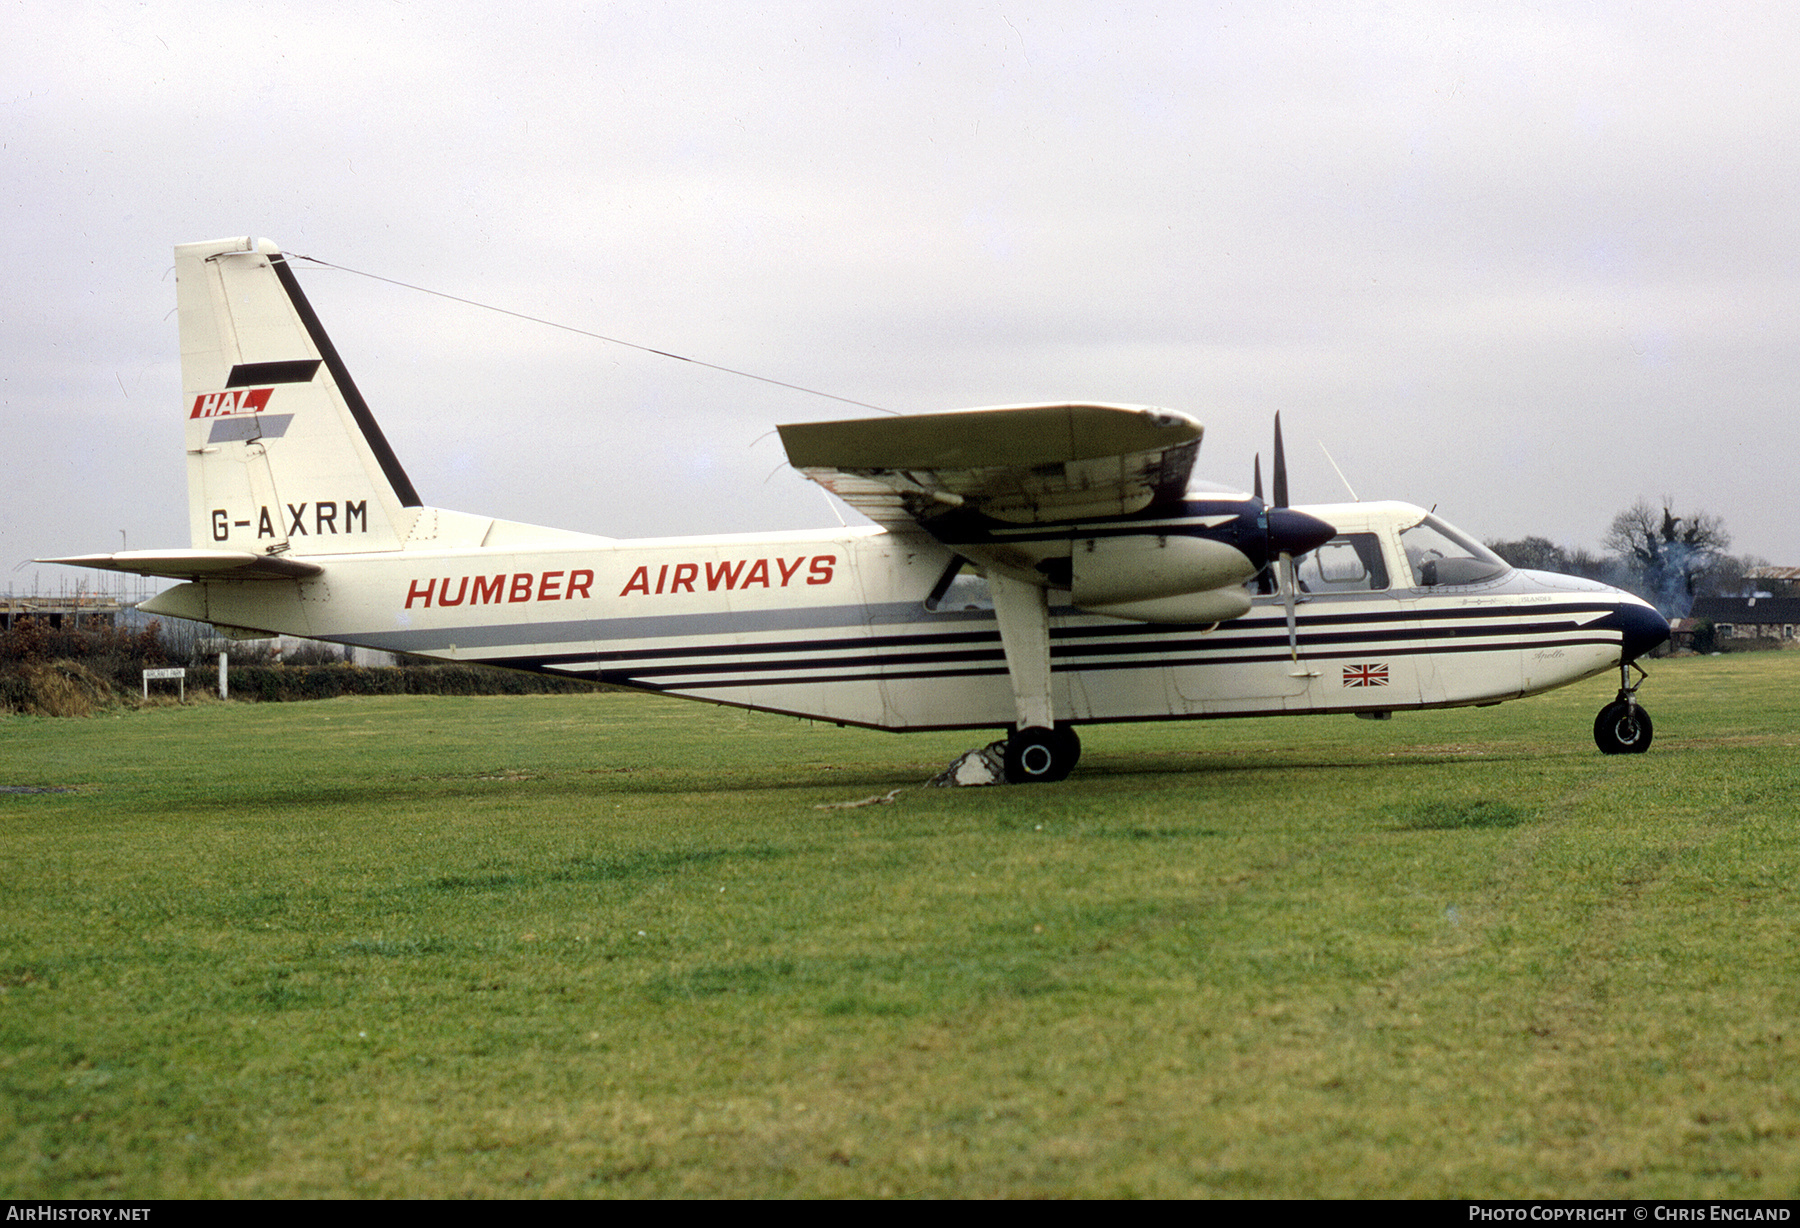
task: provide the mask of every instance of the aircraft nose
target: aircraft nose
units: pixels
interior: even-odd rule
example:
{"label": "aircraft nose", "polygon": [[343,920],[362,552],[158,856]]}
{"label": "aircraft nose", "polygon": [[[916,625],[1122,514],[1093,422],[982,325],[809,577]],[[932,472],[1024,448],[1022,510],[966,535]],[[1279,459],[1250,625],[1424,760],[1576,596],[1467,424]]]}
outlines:
{"label": "aircraft nose", "polygon": [[1648,653],[1670,638],[1669,622],[1654,609],[1646,605],[1634,602],[1620,605],[1601,625],[1621,631],[1622,662],[1631,662]]}
{"label": "aircraft nose", "polygon": [[1318,518],[1289,507],[1274,507],[1267,511],[1269,549],[1271,556],[1284,553],[1297,557],[1320,546],[1336,535],[1336,528]]}

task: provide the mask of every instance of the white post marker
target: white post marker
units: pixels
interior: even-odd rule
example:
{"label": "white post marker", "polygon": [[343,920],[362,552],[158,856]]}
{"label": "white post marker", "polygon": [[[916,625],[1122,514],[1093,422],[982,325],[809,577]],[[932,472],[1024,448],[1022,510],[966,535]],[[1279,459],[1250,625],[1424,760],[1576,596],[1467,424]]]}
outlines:
{"label": "white post marker", "polygon": [[222,701],[228,698],[228,684],[227,680],[228,660],[228,653],[223,650],[219,652],[218,673],[218,683],[219,697]]}

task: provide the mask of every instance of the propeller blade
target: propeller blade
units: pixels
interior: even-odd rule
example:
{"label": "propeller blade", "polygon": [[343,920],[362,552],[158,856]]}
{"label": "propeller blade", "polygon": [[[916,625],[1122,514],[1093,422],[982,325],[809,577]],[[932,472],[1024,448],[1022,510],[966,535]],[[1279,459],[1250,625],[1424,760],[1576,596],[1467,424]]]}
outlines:
{"label": "propeller blade", "polygon": [[1272,482],[1273,498],[1272,506],[1279,508],[1288,506],[1288,482],[1279,412],[1275,416],[1275,425]]}
{"label": "propeller blade", "polygon": [[1261,500],[1263,496],[1262,476],[1260,466],[1260,452],[1254,457],[1254,479],[1253,494],[1256,499]]}
{"label": "propeller blade", "polygon": [[1280,556],[1280,586],[1284,600],[1291,659],[1298,667],[1297,640],[1297,578],[1292,556],[1284,552]]}
{"label": "propeller blade", "polygon": [[1288,673],[1291,678],[1315,678],[1320,676],[1319,671],[1300,661],[1298,655],[1297,614],[1297,570],[1292,556],[1284,552],[1279,556],[1280,585],[1283,596],[1290,649],[1291,667]]}
{"label": "propeller blade", "polygon": [[1294,558],[1317,547],[1335,535],[1336,529],[1313,516],[1290,509],[1287,468],[1279,412],[1275,415],[1272,479],[1272,500],[1266,513],[1270,549],[1277,551],[1277,588],[1284,606],[1292,665],[1290,677],[1316,677],[1318,672],[1299,662],[1297,625],[1298,581]]}
{"label": "propeller blade", "polygon": [[[1264,565],[1255,577],[1255,592],[1260,595],[1270,595],[1279,593],[1278,576],[1278,566],[1275,558],[1265,555]],[[1262,499],[1260,484],[1260,469],[1258,465],[1256,498]],[[1266,521],[1267,512],[1263,514]]]}

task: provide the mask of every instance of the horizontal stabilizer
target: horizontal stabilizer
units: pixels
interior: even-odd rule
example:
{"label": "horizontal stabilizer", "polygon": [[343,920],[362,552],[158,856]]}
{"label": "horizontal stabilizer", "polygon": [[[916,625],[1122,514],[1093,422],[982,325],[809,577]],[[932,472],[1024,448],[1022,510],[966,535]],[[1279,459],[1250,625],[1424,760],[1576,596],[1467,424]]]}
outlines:
{"label": "horizontal stabilizer", "polygon": [[321,574],[324,569],[319,565],[298,559],[239,551],[197,550],[135,551],[40,559],[33,561],[183,580],[264,580],[303,579]]}

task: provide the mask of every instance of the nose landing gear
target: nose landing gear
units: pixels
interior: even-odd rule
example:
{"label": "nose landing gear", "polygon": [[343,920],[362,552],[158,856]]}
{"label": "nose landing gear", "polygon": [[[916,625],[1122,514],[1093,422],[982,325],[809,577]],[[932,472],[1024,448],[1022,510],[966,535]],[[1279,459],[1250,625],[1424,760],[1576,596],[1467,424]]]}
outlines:
{"label": "nose landing gear", "polygon": [[[1647,712],[1637,703],[1636,692],[1647,674],[1633,662],[1621,662],[1621,687],[1615,700],[1600,711],[1594,723],[1594,740],[1603,755],[1643,753],[1650,747],[1653,734],[1653,725]],[[1630,673],[1634,668],[1639,676],[1637,684],[1631,681]]]}

